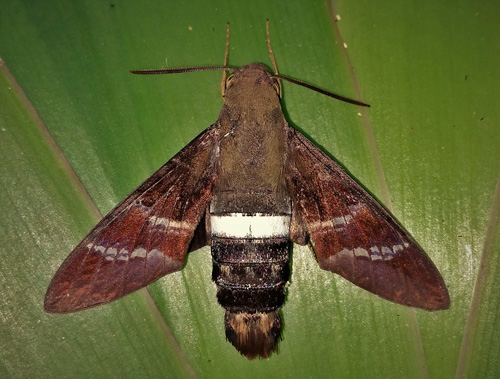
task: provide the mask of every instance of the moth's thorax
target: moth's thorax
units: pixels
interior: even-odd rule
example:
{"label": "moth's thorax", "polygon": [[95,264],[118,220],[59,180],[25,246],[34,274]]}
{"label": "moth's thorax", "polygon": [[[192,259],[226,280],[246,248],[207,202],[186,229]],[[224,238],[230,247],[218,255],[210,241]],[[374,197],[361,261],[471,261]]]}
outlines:
{"label": "moth's thorax", "polygon": [[[217,212],[289,212],[290,204],[283,174],[287,154],[286,131],[287,125],[279,101],[278,95],[272,84],[273,80],[264,66],[252,64],[236,71],[227,91],[224,105],[218,120],[220,131],[220,170],[211,207]],[[267,101],[262,101],[262,97],[268,97]]]}

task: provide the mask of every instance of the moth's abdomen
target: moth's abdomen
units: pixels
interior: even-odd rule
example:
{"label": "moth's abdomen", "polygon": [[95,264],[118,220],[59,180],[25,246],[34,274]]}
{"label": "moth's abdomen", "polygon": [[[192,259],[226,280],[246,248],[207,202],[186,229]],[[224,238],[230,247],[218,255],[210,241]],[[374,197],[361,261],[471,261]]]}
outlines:
{"label": "moth's abdomen", "polygon": [[213,280],[216,284],[218,301],[226,310],[225,322],[227,339],[243,354],[251,359],[257,356],[267,357],[274,348],[281,334],[281,320],[278,311],[285,301],[286,284],[289,277],[289,235],[290,215],[275,215],[231,213],[220,215],[211,215],[211,245],[213,261]]}
{"label": "moth's abdomen", "polygon": [[229,310],[236,311],[257,311],[266,312],[273,311],[280,307],[284,301],[285,286],[289,276],[288,240],[284,239],[275,240],[269,239],[230,239],[214,238],[212,242],[213,272],[213,279],[218,287],[218,297],[219,303]]}

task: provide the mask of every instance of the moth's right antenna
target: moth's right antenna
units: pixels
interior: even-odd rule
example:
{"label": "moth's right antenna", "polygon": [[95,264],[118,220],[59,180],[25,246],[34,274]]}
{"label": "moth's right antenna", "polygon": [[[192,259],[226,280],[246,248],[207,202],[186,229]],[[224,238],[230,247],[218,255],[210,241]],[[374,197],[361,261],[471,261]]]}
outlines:
{"label": "moth's right antenna", "polygon": [[[224,61],[223,66],[227,66],[228,60],[229,47],[230,33],[230,27],[229,23],[227,23],[226,34],[226,44]],[[225,70],[224,69],[221,84],[221,88],[222,96],[224,97],[226,89],[226,81],[227,71]]]}
{"label": "moth's right antenna", "polygon": [[[274,72],[274,75],[277,76],[279,75],[271,44],[270,38],[269,25],[269,19],[267,19],[266,22],[266,32],[268,48],[269,54],[272,64]],[[279,90],[279,96],[281,99],[282,95],[282,87],[281,82],[278,78]]]}

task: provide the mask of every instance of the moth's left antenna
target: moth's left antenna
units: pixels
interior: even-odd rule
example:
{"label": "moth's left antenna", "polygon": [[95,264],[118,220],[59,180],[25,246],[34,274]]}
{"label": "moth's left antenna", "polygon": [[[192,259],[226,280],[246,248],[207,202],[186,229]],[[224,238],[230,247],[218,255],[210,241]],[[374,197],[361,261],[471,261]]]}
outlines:
{"label": "moth's left antenna", "polygon": [[233,71],[237,68],[227,66],[229,49],[229,36],[230,28],[228,22],[226,32],[226,46],[225,53],[224,62],[223,66],[205,66],[164,68],[152,69],[131,70],[130,72],[134,74],[149,75],[168,74],[183,73],[199,71],[223,70],[223,76],[221,84],[222,95],[224,96],[226,87],[226,79],[227,71]]}
{"label": "moth's left antenna", "polygon": [[[274,72],[274,75],[277,76],[279,75],[271,44],[269,28],[269,19],[267,19],[266,22],[266,33],[268,48],[269,54],[272,64]],[[278,78],[279,90],[279,96],[281,99],[282,95],[282,87],[281,82]]]}
{"label": "moth's left antenna", "polygon": [[[226,32],[226,44],[224,60],[223,66],[227,66],[228,60],[229,49],[230,33],[230,25],[231,24],[227,23]],[[226,87],[226,81],[227,71],[225,70],[224,69],[221,84],[221,89],[222,95],[224,98]]]}
{"label": "moth's left antenna", "polygon": [[274,72],[275,75],[279,75],[276,63],[273,52],[271,44],[269,28],[269,19],[267,19],[266,22],[266,33],[268,48],[269,54],[272,64]]}

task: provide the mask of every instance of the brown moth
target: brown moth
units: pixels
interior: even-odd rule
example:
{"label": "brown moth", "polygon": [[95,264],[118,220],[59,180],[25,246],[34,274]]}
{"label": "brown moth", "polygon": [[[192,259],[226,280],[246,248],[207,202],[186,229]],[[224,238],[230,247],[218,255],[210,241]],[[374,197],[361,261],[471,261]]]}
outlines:
{"label": "brown moth", "polygon": [[163,276],[181,269],[187,252],[210,244],[213,258],[213,280],[216,284],[218,301],[226,310],[225,320],[226,338],[247,358],[266,357],[275,349],[281,333],[280,308],[285,301],[286,284],[289,278],[289,254],[290,242],[302,245],[309,243],[321,268],[339,274],[356,285],[385,299],[408,306],[431,310],[448,309],[450,302],[448,292],[440,273],[426,254],[386,209],[382,206],[335,162],[287,123],[281,108],[281,79],[300,84],[330,96],[362,106],[366,105],[269,72],[265,66],[253,63],[239,68],[228,67],[225,62],[224,66],[175,69],[141,70],[133,73],[158,74],[216,69],[233,72],[223,83],[224,104],[216,122],[204,131],[106,215],[65,260],[50,283],[45,300],[45,311],[57,313],[75,312],[113,301],[148,285]]}

